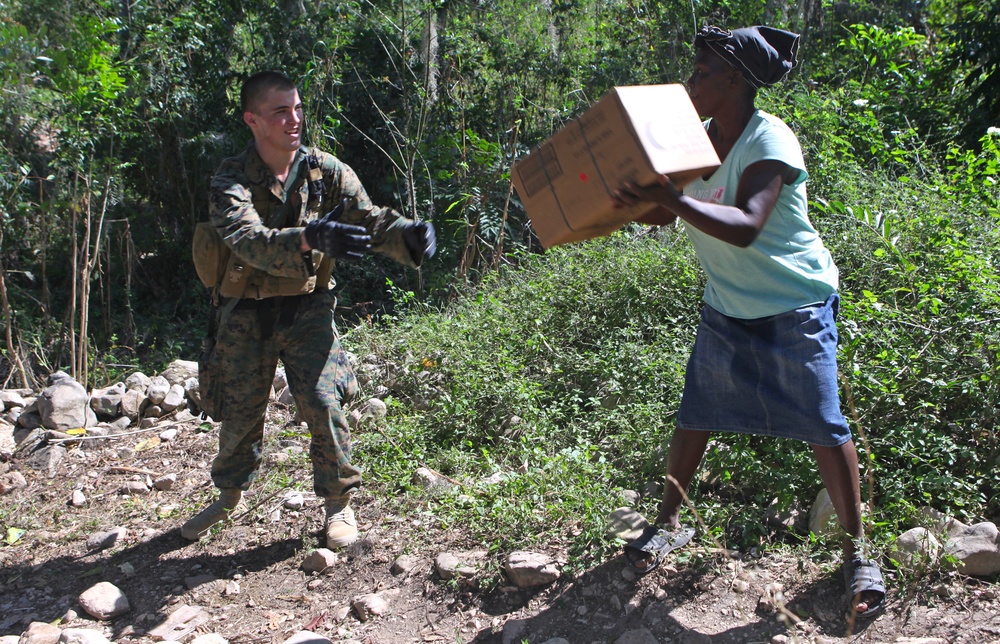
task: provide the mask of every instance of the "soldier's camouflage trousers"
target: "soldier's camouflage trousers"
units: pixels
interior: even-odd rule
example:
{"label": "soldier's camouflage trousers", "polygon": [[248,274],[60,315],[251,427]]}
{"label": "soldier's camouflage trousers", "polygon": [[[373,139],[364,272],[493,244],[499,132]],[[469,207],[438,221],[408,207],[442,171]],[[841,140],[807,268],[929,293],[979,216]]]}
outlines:
{"label": "soldier's camouflage trousers", "polygon": [[219,325],[215,352],[226,413],[220,429],[219,452],[212,465],[212,478],[216,487],[248,489],[261,463],[266,408],[278,360],[284,364],[286,377],[301,419],[307,423],[311,436],[310,454],[314,476],[314,491],[319,497],[338,496],[360,484],[362,472],[350,463],[350,432],[343,406],[357,396],[358,384],[340,342],[334,324],[333,311],[335,300],[331,292],[324,291],[301,297],[294,319],[284,319],[278,314],[268,335],[257,310],[236,308]]}

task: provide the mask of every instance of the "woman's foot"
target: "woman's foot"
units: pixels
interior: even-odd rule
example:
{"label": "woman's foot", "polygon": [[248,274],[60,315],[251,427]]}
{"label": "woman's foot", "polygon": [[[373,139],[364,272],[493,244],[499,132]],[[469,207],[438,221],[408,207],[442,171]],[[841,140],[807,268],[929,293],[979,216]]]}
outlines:
{"label": "woman's foot", "polygon": [[634,571],[640,574],[646,574],[659,566],[667,554],[689,543],[694,534],[694,529],[678,525],[665,527],[651,525],[646,527],[642,534],[639,538],[625,546],[624,552],[626,560]]}

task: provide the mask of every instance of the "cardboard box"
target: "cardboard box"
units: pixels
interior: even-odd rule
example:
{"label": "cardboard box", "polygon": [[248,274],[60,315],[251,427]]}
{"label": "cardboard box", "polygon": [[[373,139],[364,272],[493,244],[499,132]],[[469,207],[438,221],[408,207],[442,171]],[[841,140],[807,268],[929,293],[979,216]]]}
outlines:
{"label": "cardboard box", "polygon": [[660,174],[668,174],[676,184],[683,185],[701,174],[719,167],[720,163],[702,123],[683,86],[678,84],[616,87],[576,120],[572,121],[534,151],[512,165],[512,180],[543,247],[607,235],[656,207],[649,204],[640,204],[631,208],[616,209],[611,196],[627,179],[642,185],[652,184]]}

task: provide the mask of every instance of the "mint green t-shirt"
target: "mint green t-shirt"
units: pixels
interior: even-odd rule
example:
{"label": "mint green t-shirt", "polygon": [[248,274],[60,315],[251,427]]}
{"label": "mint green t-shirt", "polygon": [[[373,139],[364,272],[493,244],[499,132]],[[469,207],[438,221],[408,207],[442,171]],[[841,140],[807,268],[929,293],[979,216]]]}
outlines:
{"label": "mint green t-shirt", "polygon": [[747,167],[762,160],[778,160],[799,171],[798,180],[783,186],[776,204],[760,234],[749,247],[741,248],[710,236],[685,223],[685,228],[708,279],[704,294],[705,302],[727,316],[743,319],[753,319],[782,313],[826,300],[838,287],[838,271],[831,256],[808,218],[806,188],[807,174],[800,146],[794,133],[779,118],[759,110],[753,116],[732,150],[708,180],[697,179],[684,187],[684,194],[702,201],[734,206],[740,178]]}

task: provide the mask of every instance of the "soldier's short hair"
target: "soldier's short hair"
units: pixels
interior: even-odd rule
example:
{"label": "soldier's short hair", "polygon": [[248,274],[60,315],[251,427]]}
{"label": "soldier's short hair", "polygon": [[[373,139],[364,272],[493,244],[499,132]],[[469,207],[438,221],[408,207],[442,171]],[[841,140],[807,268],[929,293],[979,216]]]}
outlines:
{"label": "soldier's short hair", "polygon": [[275,71],[263,71],[254,74],[245,80],[241,88],[241,112],[254,111],[259,100],[269,91],[275,89],[286,91],[297,89],[295,83],[283,73]]}

